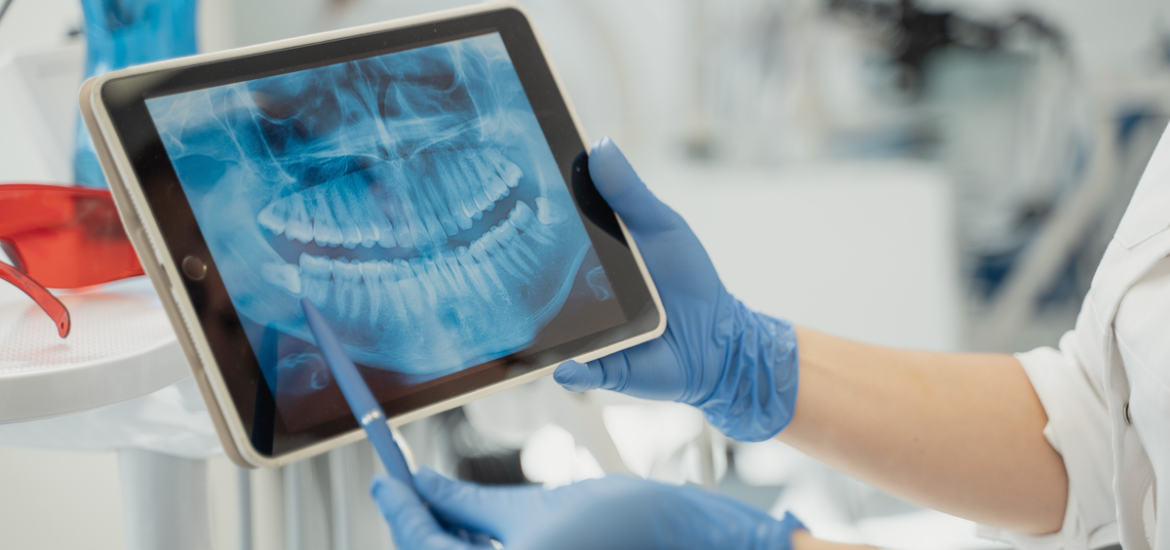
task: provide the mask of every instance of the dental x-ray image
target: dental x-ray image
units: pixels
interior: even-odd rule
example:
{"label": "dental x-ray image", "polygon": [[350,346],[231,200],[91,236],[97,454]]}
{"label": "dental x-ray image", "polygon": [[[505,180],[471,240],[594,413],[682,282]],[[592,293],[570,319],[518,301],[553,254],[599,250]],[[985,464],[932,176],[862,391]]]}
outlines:
{"label": "dental x-ray image", "polygon": [[[493,33],[416,49],[211,88],[147,99],[146,103],[235,308],[246,324],[300,339],[303,346],[281,346],[277,361],[260,360],[273,391],[299,397],[330,385],[329,372],[316,352],[297,300],[305,295],[321,310],[357,364],[401,374],[400,378],[417,384],[527,348],[564,307],[571,292],[585,299],[614,302],[609,284],[500,36]],[[609,319],[601,329],[624,322],[623,316]]]}

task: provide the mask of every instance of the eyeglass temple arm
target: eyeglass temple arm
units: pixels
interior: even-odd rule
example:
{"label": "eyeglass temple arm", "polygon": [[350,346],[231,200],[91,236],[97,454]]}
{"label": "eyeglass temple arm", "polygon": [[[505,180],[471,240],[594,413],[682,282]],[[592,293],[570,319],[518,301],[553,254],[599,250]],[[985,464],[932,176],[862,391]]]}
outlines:
{"label": "eyeglass temple arm", "polygon": [[63,304],[45,288],[22,272],[7,263],[0,262],[0,278],[11,283],[21,290],[36,302],[54,322],[61,338],[67,337],[71,329],[71,322],[69,312]]}

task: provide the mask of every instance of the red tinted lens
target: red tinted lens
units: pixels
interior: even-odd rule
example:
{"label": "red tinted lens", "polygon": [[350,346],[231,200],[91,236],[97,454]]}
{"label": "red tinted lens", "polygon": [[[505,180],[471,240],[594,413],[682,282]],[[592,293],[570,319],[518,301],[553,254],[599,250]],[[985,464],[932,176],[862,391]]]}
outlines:
{"label": "red tinted lens", "polygon": [[13,262],[27,275],[45,287],[54,288],[79,288],[139,275],[144,273],[118,216],[116,208],[108,191],[47,185],[10,184],[0,186],[0,241]]}

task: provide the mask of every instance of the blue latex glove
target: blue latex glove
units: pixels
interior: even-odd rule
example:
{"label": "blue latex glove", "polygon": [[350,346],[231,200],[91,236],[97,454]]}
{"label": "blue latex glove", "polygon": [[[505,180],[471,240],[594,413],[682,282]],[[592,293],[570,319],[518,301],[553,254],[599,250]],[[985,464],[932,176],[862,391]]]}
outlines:
{"label": "blue latex glove", "polygon": [[[555,380],[571,391],[606,389],[650,399],[672,400],[696,406],[704,412],[709,422],[734,440],[761,441],[777,435],[792,420],[797,390],[797,342],[792,324],[752,311],[725,290],[704,248],[684,220],[650,192],[612,141],[605,137],[593,149],[589,158],[590,175],[598,191],[623,219],[634,238],[660,294],[667,314],[667,329],[662,337],[588,363],[565,362],[554,373]],[[768,253],[765,242],[760,253]]]}
{"label": "blue latex glove", "polygon": [[728,549],[791,550],[792,531],[806,528],[794,517],[788,514],[781,522],[756,509],[726,497],[695,488],[671,486],[626,476],[612,476],[548,490],[536,486],[486,487],[450,480],[425,468],[414,477],[417,493],[402,482],[382,476],[375,478],[370,490],[389,526],[400,550],[466,550],[492,548],[491,539],[499,540],[508,550],[569,550]]}

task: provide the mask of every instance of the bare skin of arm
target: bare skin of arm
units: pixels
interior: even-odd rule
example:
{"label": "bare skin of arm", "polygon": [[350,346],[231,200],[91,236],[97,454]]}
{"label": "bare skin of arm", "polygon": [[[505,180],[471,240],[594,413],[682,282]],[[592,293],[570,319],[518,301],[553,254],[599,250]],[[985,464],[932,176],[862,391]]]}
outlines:
{"label": "bare skin of arm", "polygon": [[808,531],[797,531],[792,534],[792,545],[794,550],[844,550],[867,549],[873,549],[876,547],[868,546],[863,546],[825,541],[813,538]]}
{"label": "bare skin of arm", "polygon": [[[1051,533],[1060,529],[1065,511],[1068,481],[1062,459],[1041,434],[1048,419],[1021,365],[1013,356],[998,354],[957,354],[896,350],[849,341],[800,327],[797,331],[800,360],[799,389],[793,422],[776,438],[853,477],[910,502],[989,525],[1031,534]],[[821,542],[811,540],[796,547],[802,550],[821,548],[856,548],[849,546],[815,546]]]}

